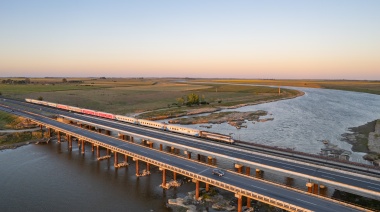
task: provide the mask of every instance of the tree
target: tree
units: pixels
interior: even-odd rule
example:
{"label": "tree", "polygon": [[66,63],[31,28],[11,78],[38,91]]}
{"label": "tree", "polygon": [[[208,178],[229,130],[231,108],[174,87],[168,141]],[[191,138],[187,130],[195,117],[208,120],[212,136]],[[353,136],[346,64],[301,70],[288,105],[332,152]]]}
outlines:
{"label": "tree", "polygon": [[43,97],[41,96],[40,95],[37,99],[41,101],[43,101]]}
{"label": "tree", "polygon": [[177,98],[176,100],[178,104],[179,105],[183,105],[185,101],[184,98],[180,97],[181,98]]}
{"label": "tree", "polygon": [[25,78],[25,82],[26,84],[30,84],[31,82],[30,78]]}
{"label": "tree", "polygon": [[63,83],[67,83],[67,79],[65,78],[63,78],[62,81]]}
{"label": "tree", "polygon": [[0,97],[2,94],[2,92],[0,92]]}
{"label": "tree", "polygon": [[187,103],[188,105],[199,104],[199,95],[193,93],[189,93],[191,94],[187,95]]}

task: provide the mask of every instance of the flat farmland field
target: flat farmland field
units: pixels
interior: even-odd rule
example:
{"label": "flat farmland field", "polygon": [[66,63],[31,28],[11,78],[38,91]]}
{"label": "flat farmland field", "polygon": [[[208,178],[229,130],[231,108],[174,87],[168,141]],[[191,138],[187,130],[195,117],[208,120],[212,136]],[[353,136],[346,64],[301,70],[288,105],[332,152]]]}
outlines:
{"label": "flat farmland field", "polygon": [[[290,98],[301,94],[297,90],[281,89],[280,95],[277,88],[264,87],[205,84],[195,84],[179,82],[172,79],[157,79],[153,78],[143,79],[137,79],[115,78],[108,79],[82,78],[67,78],[68,83],[62,83],[62,78],[47,79],[49,80],[39,79],[31,79],[32,84],[0,84],[0,90],[3,96],[19,99],[31,98],[36,99],[40,97],[47,101],[70,105],[109,112],[117,114],[131,115],[143,113],[140,117],[147,118],[162,116],[172,116],[176,114],[182,114],[189,110],[209,108],[215,108],[242,104],[276,100],[277,99]],[[197,95],[208,104],[187,106],[179,105],[177,99],[181,98],[185,99],[191,92]]]}

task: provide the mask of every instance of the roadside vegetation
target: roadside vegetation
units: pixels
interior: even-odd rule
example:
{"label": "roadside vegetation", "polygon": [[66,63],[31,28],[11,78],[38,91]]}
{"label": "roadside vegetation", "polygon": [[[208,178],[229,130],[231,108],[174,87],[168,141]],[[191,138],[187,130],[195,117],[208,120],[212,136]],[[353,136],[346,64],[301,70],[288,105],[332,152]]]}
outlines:
{"label": "roadside vegetation", "polygon": [[0,130],[11,129],[15,129],[18,123],[20,123],[20,119],[16,116],[10,114],[2,111],[0,111]]}
{"label": "roadside vegetation", "polygon": [[[25,142],[34,139],[41,138],[41,133],[39,132],[14,132],[10,133],[6,132],[0,132],[0,150],[2,146],[16,144],[21,142]],[[24,118],[15,116],[5,112],[0,111],[0,130],[11,130],[22,129],[26,128],[35,127],[35,125],[33,125],[25,120]]]}

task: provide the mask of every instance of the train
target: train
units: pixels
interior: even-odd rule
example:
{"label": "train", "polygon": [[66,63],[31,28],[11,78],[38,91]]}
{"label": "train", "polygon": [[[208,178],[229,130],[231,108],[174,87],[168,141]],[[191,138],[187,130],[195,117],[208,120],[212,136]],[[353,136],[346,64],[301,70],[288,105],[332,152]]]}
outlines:
{"label": "train", "polygon": [[103,112],[89,109],[77,107],[61,104],[44,101],[37,100],[33,99],[28,99],[28,98],[24,100],[30,103],[52,107],[67,111],[72,112],[95,116],[103,118],[115,120],[132,124],[139,125],[172,132],[193,136],[226,143],[231,144],[235,142],[231,136],[200,130],[170,124],[162,123],[154,121],[143,119],[138,119],[133,117],[129,117],[121,115],[117,115],[110,113]]}

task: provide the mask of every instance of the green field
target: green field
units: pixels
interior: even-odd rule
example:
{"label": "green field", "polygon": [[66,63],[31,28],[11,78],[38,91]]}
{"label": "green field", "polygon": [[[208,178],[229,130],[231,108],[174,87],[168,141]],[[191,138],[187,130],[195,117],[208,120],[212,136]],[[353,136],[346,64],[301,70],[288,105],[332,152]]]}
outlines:
{"label": "green field", "polygon": [[[179,114],[184,114],[188,110],[211,107],[232,106],[247,103],[252,103],[260,101],[266,101],[296,96],[298,92],[293,90],[281,89],[280,95],[277,88],[264,87],[205,84],[180,83],[170,79],[157,79],[153,78],[147,79],[133,79],[113,78],[109,79],[79,78],[67,78],[68,81],[84,81],[80,83],[62,83],[62,78],[30,78],[32,84],[0,84],[0,91],[4,96],[19,99],[31,98],[36,99],[40,97],[47,101],[104,111],[120,114],[125,114],[129,115],[152,111],[139,116],[146,118]],[[181,97],[185,99],[191,93],[198,95],[209,104],[205,105],[194,105],[190,107],[177,105],[177,99]]]}
{"label": "green field", "polygon": [[9,129],[13,129],[12,125],[17,124],[17,116],[12,115],[8,113],[1,111],[0,112],[0,130]]}

